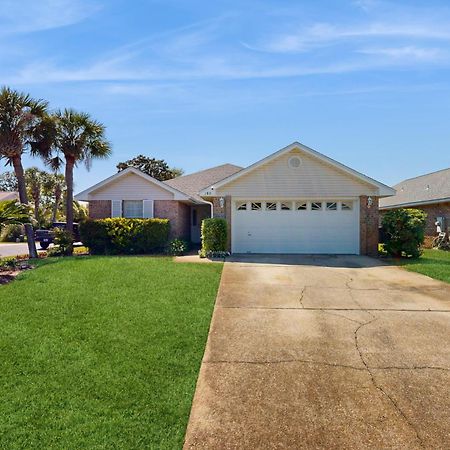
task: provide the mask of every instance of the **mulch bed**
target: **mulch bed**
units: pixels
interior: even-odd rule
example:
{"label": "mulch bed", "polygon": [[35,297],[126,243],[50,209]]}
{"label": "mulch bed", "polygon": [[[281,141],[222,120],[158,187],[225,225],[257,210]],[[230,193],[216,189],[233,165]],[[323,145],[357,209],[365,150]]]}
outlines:
{"label": "mulch bed", "polygon": [[18,270],[15,270],[13,271],[8,271],[0,272],[0,285],[6,284],[14,280],[17,275],[22,271]]}

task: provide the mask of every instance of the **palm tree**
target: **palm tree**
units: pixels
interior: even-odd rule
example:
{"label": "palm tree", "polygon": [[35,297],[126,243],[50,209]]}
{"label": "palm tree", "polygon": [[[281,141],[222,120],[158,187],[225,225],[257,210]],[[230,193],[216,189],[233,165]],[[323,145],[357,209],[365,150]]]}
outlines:
{"label": "palm tree", "polygon": [[61,155],[65,158],[65,177],[67,189],[66,196],[66,227],[68,231],[73,231],[73,219],[74,215],[73,194],[73,173],[74,169],[80,162],[84,162],[85,166],[89,170],[91,166],[92,159],[109,157],[111,153],[111,147],[105,136],[105,128],[103,124],[92,119],[90,115],[86,113],[78,112],[72,109],[64,109],[66,110],[56,112],[53,116],[54,124],[54,137],[52,145],[52,149],[56,150],[56,156],[49,152],[48,159],[49,165],[55,169],[59,168],[63,163]]}
{"label": "palm tree", "polygon": [[[40,100],[35,100],[28,95],[11,89],[4,86],[0,91],[0,159],[5,159],[8,164],[12,165],[17,179],[20,202],[23,204],[28,204],[28,200],[23,166],[22,163],[22,156],[26,151],[31,149],[32,145],[36,142],[36,133],[47,113],[47,102]],[[30,257],[37,258],[37,253],[34,238],[32,224],[25,225]]]}
{"label": "palm tree", "polygon": [[62,197],[65,190],[65,179],[63,175],[55,172],[56,173],[47,173],[43,184],[45,195],[46,193],[47,198],[51,198],[52,208],[51,222],[53,223],[57,221],[57,216],[59,207],[61,203]]}
{"label": "palm tree", "polygon": [[25,170],[25,179],[28,189],[31,198],[32,198],[34,206],[34,217],[36,221],[39,221],[39,211],[41,200],[43,184],[45,180],[45,173],[41,171],[36,167],[32,167]]}
{"label": "palm tree", "polygon": [[14,199],[9,201],[0,201],[0,229],[6,225],[26,224],[30,224],[30,217],[29,210],[28,206],[20,203],[17,203]]}

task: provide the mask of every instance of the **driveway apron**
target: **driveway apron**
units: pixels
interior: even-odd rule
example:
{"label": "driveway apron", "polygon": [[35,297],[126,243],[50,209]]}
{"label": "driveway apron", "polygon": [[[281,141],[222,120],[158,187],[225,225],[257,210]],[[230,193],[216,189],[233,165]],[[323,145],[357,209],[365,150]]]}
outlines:
{"label": "driveway apron", "polygon": [[220,449],[292,448],[401,449],[450,449],[450,285],[395,267],[385,265],[371,258],[352,256],[283,256],[242,255],[225,264],[186,435],[185,448]]}

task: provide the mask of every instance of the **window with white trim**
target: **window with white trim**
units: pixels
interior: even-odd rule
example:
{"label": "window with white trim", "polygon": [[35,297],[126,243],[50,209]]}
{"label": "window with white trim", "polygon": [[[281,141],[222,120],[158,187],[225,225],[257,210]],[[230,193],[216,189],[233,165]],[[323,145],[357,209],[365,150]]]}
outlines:
{"label": "window with white trim", "polygon": [[280,209],[285,211],[290,210],[292,210],[292,202],[284,201],[280,203]]}
{"label": "window with white trim", "polygon": [[276,211],[277,209],[277,203],[275,202],[266,202],[266,210],[269,211]]}
{"label": "window with white trim", "polygon": [[144,214],[143,213],[143,201],[141,200],[124,200],[122,206],[122,216],[125,218],[143,218]]}
{"label": "window with white trim", "polygon": [[322,202],[312,202],[311,205],[311,210],[315,211],[322,210]]}
{"label": "window with white trim", "polygon": [[298,210],[307,210],[307,202],[306,202],[300,201],[302,202],[296,202],[296,204],[295,209]]}
{"label": "window with white trim", "polygon": [[258,211],[262,210],[262,203],[260,202],[252,202],[251,205],[251,210],[254,211]]}
{"label": "window with white trim", "polygon": [[239,202],[237,203],[236,204],[236,210],[240,211],[245,210],[247,210],[247,202]]}
{"label": "window with white trim", "polygon": [[352,210],[353,208],[353,202],[349,201],[346,201],[341,203],[341,210]]}
{"label": "window with white trim", "polygon": [[326,205],[326,210],[331,211],[337,210],[337,203],[335,202],[327,202]]}

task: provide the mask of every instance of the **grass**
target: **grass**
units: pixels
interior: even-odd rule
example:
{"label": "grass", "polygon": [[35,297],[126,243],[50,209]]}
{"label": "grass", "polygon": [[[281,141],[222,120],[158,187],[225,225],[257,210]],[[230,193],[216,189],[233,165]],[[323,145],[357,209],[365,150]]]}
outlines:
{"label": "grass", "polygon": [[0,405],[0,447],[11,449],[25,448],[92,449],[181,448],[222,268],[222,264],[197,264],[175,263],[170,258],[130,257],[79,257],[39,261],[37,269],[23,273],[14,283],[0,287],[0,387],[2,394]]}
{"label": "grass", "polygon": [[450,283],[450,252],[446,251],[430,249],[426,249],[420,258],[412,259],[403,259],[398,261],[398,264],[403,266],[408,270],[420,273],[436,279]]}

